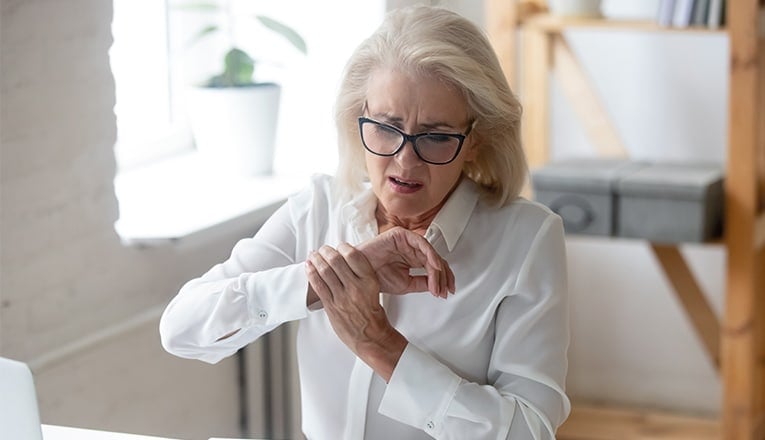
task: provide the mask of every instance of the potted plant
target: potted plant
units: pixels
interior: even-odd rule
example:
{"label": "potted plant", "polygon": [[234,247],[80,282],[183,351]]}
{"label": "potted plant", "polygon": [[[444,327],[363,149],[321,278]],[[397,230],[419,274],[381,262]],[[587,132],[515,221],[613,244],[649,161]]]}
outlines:
{"label": "potted plant", "polygon": [[181,9],[212,14],[217,18],[224,17],[217,23],[205,25],[192,40],[193,44],[211,35],[225,33],[228,46],[223,57],[219,71],[188,91],[186,107],[196,148],[211,164],[217,165],[228,171],[246,175],[269,175],[273,168],[274,146],[281,86],[273,82],[260,82],[254,74],[259,61],[236,43],[235,25],[244,19],[248,26],[256,25],[285,40],[304,55],[307,51],[305,41],[294,29],[269,17],[238,11],[231,0],[222,3],[213,1],[199,1],[178,5]]}

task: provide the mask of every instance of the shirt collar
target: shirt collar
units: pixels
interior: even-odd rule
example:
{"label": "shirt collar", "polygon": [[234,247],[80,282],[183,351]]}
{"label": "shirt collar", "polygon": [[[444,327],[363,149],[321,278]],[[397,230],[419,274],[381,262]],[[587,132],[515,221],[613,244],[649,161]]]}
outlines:
{"label": "shirt collar", "polygon": [[[446,243],[449,253],[453,250],[462,234],[479,199],[479,193],[475,183],[467,178],[462,178],[460,182],[436,216],[428,229],[427,239],[431,240],[430,236],[436,229],[440,232]],[[374,231],[377,231],[374,213],[378,202],[371,189],[368,187],[341,208],[341,217],[344,222],[354,225],[359,234],[369,233],[368,226],[372,224]]]}
{"label": "shirt collar", "polygon": [[377,204],[377,200],[368,183],[362,191],[341,207],[340,215],[343,223],[352,226],[355,233],[359,241],[372,236],[377,233],[377,228],[375,216],[375,211]]}
{"label": "shirt collar", "polygon": [[462,178],[460,182],[436,216],[430,226],[429,232],[434,229],[438,229],[442,235],[446,243],[449,253],[453,250],[462,234],[470,218],[479,198],[479,193],[475,183],[471,180],[467,178]]}

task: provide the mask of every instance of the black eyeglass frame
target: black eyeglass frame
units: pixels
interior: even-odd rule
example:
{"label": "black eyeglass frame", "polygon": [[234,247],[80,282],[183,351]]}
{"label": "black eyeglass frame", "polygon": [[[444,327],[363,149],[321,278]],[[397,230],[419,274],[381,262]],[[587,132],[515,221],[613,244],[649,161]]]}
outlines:
{"label": "black eyeglass frame", "polygon": [[[388,157],[394,156],[400,152],[407,142],[411,142],[415,153],[420,160],[427,163],[435,165],[445,165],[454,161],[458,156],[461,151],[465,138],[469,135],[473,128],[475,121],[471,123],[465,133],[425,132],[412,135],[406,133],[394,126],[380,122],[364,116],[358,118],[359,133],[364,148],[371,153],[379,156]],[[417,139],[426,136],[445,136],[457,139],[459,143],[455,152],[452,158],[445,162],[435,162],[425,159],[421,154],[417,145]],[[381,153],[374,151],[366,145],[363,134],[363,123],[372,123],[392,130],[400,134],[403,139],[401,143],[395,150],[390,153]]]}

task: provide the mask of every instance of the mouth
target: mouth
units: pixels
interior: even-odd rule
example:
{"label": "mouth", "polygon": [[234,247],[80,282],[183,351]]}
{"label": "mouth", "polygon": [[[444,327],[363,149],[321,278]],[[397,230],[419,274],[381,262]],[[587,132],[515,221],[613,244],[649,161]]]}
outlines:
{"label": "mouth", "polygon": [[411,188],[418,187],[422,186],[422,184],[416,181],[403,179],[402,178],[394,177],[389,177],[389,180],[393,183],[397,185],[409,187]]}
{"label": "mouth", "polygon": [[402,178],[390,176],[388,178],[389,182],[397,188],[408,191],[414,191],[419,189],[423,187],[423,184],[417,181],[404,179]]}

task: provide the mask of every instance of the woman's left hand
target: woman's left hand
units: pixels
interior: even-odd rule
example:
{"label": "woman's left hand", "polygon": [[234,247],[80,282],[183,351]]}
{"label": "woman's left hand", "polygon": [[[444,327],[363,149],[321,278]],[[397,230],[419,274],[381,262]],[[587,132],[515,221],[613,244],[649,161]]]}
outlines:
{"label": "woman's left hand", "polygon": [[307,276],[310,286],[322,302],[325,311],[336,334],[355,354],[361,358],[387,381],[407,343],[406,339],[394,328],[390,325],[385,312],[379,302],[380,285],[374,270],[364,254],[348,244],[342,243],[336,249],[326,245],[310,255],[306,262]]}

